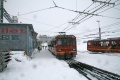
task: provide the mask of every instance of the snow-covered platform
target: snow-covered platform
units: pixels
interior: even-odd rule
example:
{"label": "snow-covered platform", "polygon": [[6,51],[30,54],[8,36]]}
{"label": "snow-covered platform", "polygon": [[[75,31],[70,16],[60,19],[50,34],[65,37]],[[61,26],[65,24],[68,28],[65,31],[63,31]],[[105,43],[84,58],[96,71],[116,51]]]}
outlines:
{"label": "snow-covered platform", "polygon": [[[1,72],[0,75],[0,80],[88,80],[85,77],[80,74],[75,70],[73,68],[69,68],[68,64],[65,61],[56,59],[47,49],[45,51],[45,49],[39,52],[35,49],[32,56],[33,58],[31,59],[25,56],[24,53],[25,52],[10,52],[15,55],[12,55],[12,60],[8,65],[8,66],[5,71]],[[120,75],[120,63],[119,65],[120,58],[120,54],[111,54],[107,53],[103,54],[90,54],[86,51],[87,52],[82,51],[80,52],[78,52],[78,54],[75,59],[76,60],[93,66],[109,71],[117,74]],[[15,60],[18,59],[18,61]]]}

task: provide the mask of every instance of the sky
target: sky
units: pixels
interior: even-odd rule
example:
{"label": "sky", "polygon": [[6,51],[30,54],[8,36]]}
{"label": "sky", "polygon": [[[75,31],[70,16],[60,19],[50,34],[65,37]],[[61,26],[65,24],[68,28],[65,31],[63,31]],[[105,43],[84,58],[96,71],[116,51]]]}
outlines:
{"label": "sky", "polygon": [[[104,36],[109,35],[107,34],[113,35],[109,37],[118,36],[120,34],[118,30],[120,29],[119,24],[120,19],[117,18],[120,18],[120,0],[98,0],[101,1],[105,1],[110,3],[112,4],[107,5],[103,6],[104,4],[97,3],[93,3],[92,0],[7,0],[7,2],[4,2],[4,7],[10,15],[11,16],[18,16],[19,20],[19,22],[31,24],[33,25],[34,29],[38,34],[43,35],[55,36],[56,35],[60,32],[65,31],[67,35],[68,34],[71,34],[76,35],[78,39],[81,39],[86,37],[86,35],[95,34],[97,33],[98,35],[98,29],[100,25],[102,33],[103,31],[107,32],[108,31],[116,31],[117,29],[117,33],[106,33],[105,35],[101,34]],[[86,19],[86,20],[80,21],[80,23],[78,24],[73,25],[72,22],[76,22],[80,20],[87,15],[78,13],[79,12],[83,12],[90,13],[94,12],[94,16],[93,16],[90,18],[88,17],[92,16],[90,15],[84,19]],[[80,15],[76,21],[71,21],[78,15]],[[113,26],[108,26],[107,25],[110,25],[115,23],[119,23]],[[113,3],[115,2],[115,6],[113,8]],[[99,15],[100,16],[95,16],[95,14]],[[99,24],[99,26],[97,20],[98,21],[100,21]],[[95,12],[94,11],[96,10],[99,10]],[[57,6],[59,7],[55,7],[55,5]],[[79,11],[78,12],[74,12],[77,11]],[[112,8],[110,8],[111,6]],[[101,7],[103,8],[100,8]],[[111,9],[108,9],[109,8]],[[107,9],[109,10],[106,10]],[[111,18],[112,17],[114,18]]]}

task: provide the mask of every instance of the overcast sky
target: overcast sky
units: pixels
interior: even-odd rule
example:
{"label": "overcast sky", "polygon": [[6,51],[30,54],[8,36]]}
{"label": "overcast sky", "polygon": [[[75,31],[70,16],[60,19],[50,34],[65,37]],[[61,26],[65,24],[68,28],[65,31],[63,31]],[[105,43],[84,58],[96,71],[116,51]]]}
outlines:
{"label": "overcast sky", "polygon": [[[31,24],[33,24],[34,30],[38,33],[42,35],[51,35],[49,36],[55,35],[58,33],[56,32],[66,31],[68,35],[69,34],[74,34],[78,37],[85,35],[91,34],[90,33],[86,34],[89,31],[91,30],[95,32],[97,32],[99,31],[94,29],[96,29],[98,28],[98,24],[97,20],[101,21],[100,22],[100,27],[104,28],[104,26],[118,22],[120,22],[120,19],[116,19],[116,18],[120,18],[120,5],[116,5],[119,4],[120,4],[120,1],[118,0],[98,0],[101,1],[110,1],[111,4],[110,5],[106,5],[104,6],[104,4],[97,3],[91,4],[93,3],[92,0],[54,0],[55,4],[60,8],[55,7],[55,6],[52,0],[6,0],[8,1],[4,3],[4,7],[11,16],[18,16],[19,20],[19,22]],[[88,9],[84,12],[90,13],[98,9],[99,10],[92,14],[104,15],[102,16],[109,16],[107,17],[98,16],[94,16],[90,18],[90,14],[87,18],[86,16],[86,20],[80,21],[80,23],[78,26],[77,24],[75,25],[69,24],[69,22],[73,22],[75,21],[71,21],[80,13],[74,12],[76,11],[83,12],[87,7]],[[76,22],[80,20],[87,15],[83,14],[80,14],[80,15],[76,21]],[[118,24],[117,26],[113,26],[111,29],[115,28],[119,30],[120,28]],[[115,7],[112,8],[109,7],[112,7],[114,2],[115,2]],[[106,10],[106,11],[99,13],[104,10]],[[107,18],[109,17],[115,17],[113,18]],[[108,10],[105,9],[111,8],[110,9]],[[97,6],[96,7],[96,8],[93,7]],[[69,11],[72,10],[74,11]],[[104,7],[102,7],[103,5]],[[87,19],[88,17],[89,19]],[[104,29],[103,31],[105,31]],[[84,33],[82,32],[86,32]],[[101,6],[98,6],[99,5]],[[101,7],[103,8],[100,8]],[[93,8],[95,9],[92,9]],[[67,10],[68,9],[70,10]],[[87,12],[88,11],[90,12]],[[79,33],[81,34],[78,34]]]}

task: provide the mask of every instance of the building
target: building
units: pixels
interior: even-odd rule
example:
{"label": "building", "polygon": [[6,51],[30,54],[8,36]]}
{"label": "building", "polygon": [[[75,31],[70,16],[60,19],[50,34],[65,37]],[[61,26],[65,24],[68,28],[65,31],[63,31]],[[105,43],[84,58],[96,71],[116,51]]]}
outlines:
{"label": "building", "polygon": [[13,23],[18,23],[18,19],[17,16],[14,16],[12,17]]}
{"label": "building", "polygon": [[32,24],[16,24],[4,23],[0,23],[0,51],[12,51],[10,50],[15,51],[25,51],[26,55],[31,56],[33,50],[36,46],[36,40],[37,42],[36,38],[37,34],[34,30]]}
{"label": "building", "polygon": [[53,37],[45,35],[39,35],[37,39],[38,44],[45,43],[49,43],[49,42]]}

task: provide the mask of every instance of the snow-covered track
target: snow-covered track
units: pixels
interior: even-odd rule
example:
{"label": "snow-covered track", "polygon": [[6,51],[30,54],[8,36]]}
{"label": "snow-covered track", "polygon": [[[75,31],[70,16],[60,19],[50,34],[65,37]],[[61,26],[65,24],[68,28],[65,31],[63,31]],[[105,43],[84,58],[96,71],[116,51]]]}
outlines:
{"label": "snow-covered track", "polygon": [[73,60],[66,60],[67,64],[68,63],[70,67],[75,69],[89,80],[92,80],[93,78],[93,77],[99,80],[120,80],[120,75],[115,74],[101,69],[95,67],[84,63]]}

